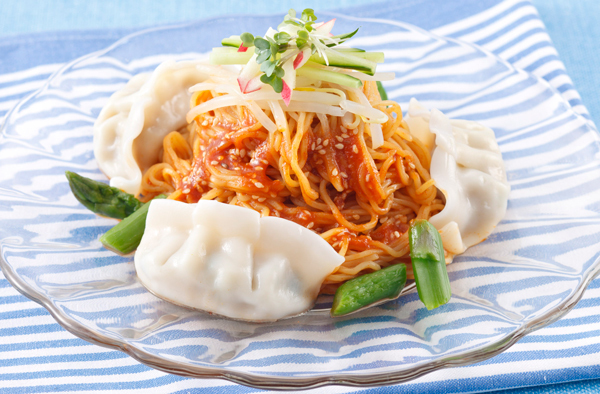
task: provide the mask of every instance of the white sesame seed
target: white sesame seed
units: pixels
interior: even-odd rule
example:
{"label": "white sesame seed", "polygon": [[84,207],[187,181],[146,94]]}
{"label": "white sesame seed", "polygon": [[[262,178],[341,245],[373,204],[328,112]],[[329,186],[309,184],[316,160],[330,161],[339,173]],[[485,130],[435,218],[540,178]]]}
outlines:
{"label": "white sesame seed", "polygon": [[353,149],[352,147],[354,153],[358,153],[358,149],[356,145],[353,145]]}
{"label": "white sesame seed", "polygon": [[323,146],[322,145],[318,145],[316,148],[317,151],[323,149]]}
{"label": "white sesame seed", "polygon": [[314,227],[314,222],[310,222],[312,223],[310,223],[306,226],[309,230],[310,229]]}
{"label": "white sesame seed", "polygon": [[261,171],[265,168],[262,168],[264,167],[258,166],[254,168],[257,169],[255,170]]}
{"label": "white sesame seed", "polygon": [[329,142],[329,139],[325,139],[323,142],[323,146],[326,146],[324,147],[328,146]]}
{"label": "white sesame seed", "polygon": [[214,166],[214,165],[218,165],[220,163],[217,161],[211,161],[211,163],[210,164]]}
{"label": "white sesame seed", "polygon": [[368,173],[365,178],[367,182],[370,180],[370,174]]}
{"label": "white sesame seed", "polygon": [[184,194],[188,194],[190,193],[190,189],[188,188],[185,189],[181,192]]}
{"label": "white sesame seed", "polygon": [[258,199],[259,202],[263,202],[267,199],[263,197],[259,198]]}
{"label": "white sesame seed", "polygon": [[336,138],[338,142],[343,142],[343,138],[341,136],[337,136],[334,138]]}
{"label": "white sesame seed", "polygon": [[326,154],[326,151],[323,149],[322,149],[318,151],[319,154],[324,155]]}
{"label": "white sesame seed", "polygon": [[323,141],[322,140],[321,138],[317,138],[317,144],[319,144]]}
{"label": "white sesame seed", "polygon": [[261,159],[261,162],[266,165],[270,164],[269,163],[266,159]]}
{"label": "white sesame seed", "polygon": [[256,195],[252,195],[252,199],[258,200],[259,197]]}
{"label": "white sesame seed", "polygon": [[349,138],[349,135],[345,133],[343,135],[342,133],[342,138],[346,139]]}
{"label": "white sesame seed", "polygon": [[241,149],[240,152],[240,157],[244,157],[246,155],[246,151],[245,149]]}
{"label": "white sesame seed", "polygon": [[345,172],[341,172],[340,175],[340,176],[344,178],[348,178],[348,176]]}
{"label": "white sesame seed", "polygon": [[264,185],[263,184],[259,182],[256,182],[254,183],[257,188],[264,188]]}
{"label": "white sesame seed", "polygon": [[400,237],[400,233],[397,231],[395,231],[394,234],[396,238],[399,238]]}
{"label": "white sesame seed", "polygon": [[354,135],[357,135],[358,133],[358,129],[354,129],[353,132]]}
{"label": "white sesame seed", "polygon": [[389,217],[383,217],[380,219],[380,223],[384,224],[383,223],[387,222],[388,218]]}
{"label": "white sesame seed", "polygon": [[415,169],[416,167],[414,163],[410,162],[408,165],[411,169]]}
{"label": "white sesame seed", "polygon": [[205,151],[206,147],[205,149],[205,146],[200,146],[200,150],[203,151]]}
{"label": "white sesame seed", "polygon": [[337,145],[336,143],[335,148],[339,149],[343,149],[344,147],[344,145],[340,143],[338,144]]}
{"label": "white sesame seed", "polygon": [[204,120],[202,123],[202,127],[203,125],[204,127],[208,126],[208,120]]}
{"label": "white sesame seed", "polygon": [[314,151],[316,147],[316,145],[314,141],[311,146],[311,149]]}
{"label": "white sesame seed", "polygon": [[332,175],[335,176],[339,175],[338,174],[338,171],[335,167],[332,171]]}
{"label": "white sesame seed", "polygon": [[354,216],[353,214],[353,218],[356,220],[359,220],[360,219],[360,215],[356,214]]}

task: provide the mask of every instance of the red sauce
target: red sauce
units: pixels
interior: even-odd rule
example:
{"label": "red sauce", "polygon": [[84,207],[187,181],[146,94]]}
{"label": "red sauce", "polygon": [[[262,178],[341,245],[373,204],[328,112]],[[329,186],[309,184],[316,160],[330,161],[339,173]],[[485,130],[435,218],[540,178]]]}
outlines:
{"label": "red sauce", "polygon": [[[242,130],[254,124],[248,122],[249,116],[242,124],[220,123],[210,127],[214,130],[221,131],[205,145],[205,150],[195,157],[190,173],[182,181],[180,186],[182,190],[189,190],[191,195],[200,199],[202,192],[197,190],[199,185],[201,191],[207,191],[211,176],[209,167],[220,167],[227,176],[227,184],[229,188],[240,192],[268,198],[279,193],[285,187],[280,181],[271,179],[266,173],[269,166],[269,162],[272,158],[269,152],[268,141],[264,139],[263,130],[256,131],[254,136],[248,136],[246,132]],[[253,146],[255,149],[249,149],[247,145]]]}

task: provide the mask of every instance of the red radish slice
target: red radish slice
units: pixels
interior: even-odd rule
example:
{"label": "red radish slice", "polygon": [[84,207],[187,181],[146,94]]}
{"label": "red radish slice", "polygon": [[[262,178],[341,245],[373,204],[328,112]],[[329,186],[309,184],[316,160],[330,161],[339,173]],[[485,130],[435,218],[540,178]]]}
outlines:
{"label": "red radish slice", "polygon": [[246,86],[245,89],[244,93],[249,93],[254,92],[260,90],[263,85],[264,85],[262,81],[260,81],[260,76],[257,76],[249,81]]}
{"label": "red radish slice", "polygon": [[311,49],[308,47],[306,47],[298,54],[294,60],[293,65],[293,69],[295,70],[301,67],[309,60],[311,53]]}
{"label": "red radish slice", "polygon": [[326,35],[330,35],[331,37],[331,31],[335,23],[336,19],[337,18],[335,18],[331,20],[322,24],[315,28],[315,29],[319,34]]}
{"label": "red radish slice", "polygon": [[288,106],[291,100],[291,97],[292,91],[284,79],[282,82],[283,84],[283,88],[281,94],[281,96],[286,106]]}
{"label": "red radish slice", "polygon": [[282,65],[284,71],[283,82],[283,88],[281,96],[284,101],[287,106],[291,100],[292,93],[296,85],[296,73],[294,69],[294,61],[290,59]]}
{"label": "red radish slice", "polygon": [[240,44],[240,47],[239,47],[237,52],[246,52],[248,49],[248,47],[246,47],[242,44]]}
{"label": "red radish slice", "polygon": [[260,67],[256,60],[257,56],[258,55],[254,54],[242,70],[238,78],[237,79],[240,89],[242,93],[248,93],[247,89],[249,84],[251,80],[258,76],[261,72]]}

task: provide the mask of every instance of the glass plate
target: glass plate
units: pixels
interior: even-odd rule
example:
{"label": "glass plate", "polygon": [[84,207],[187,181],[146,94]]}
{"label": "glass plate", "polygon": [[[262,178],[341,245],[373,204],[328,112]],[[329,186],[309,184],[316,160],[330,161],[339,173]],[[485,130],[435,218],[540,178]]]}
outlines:
{"label": "glass plate", "polygon": [[258,33],[277,24],[280,17],[232,17],[148,30],[126,37],[109,48],[74,61],[52,76],[46,86],[20,103],[7,117],[0,143],[1,266],[7,278],[22,293],[46,307],[63,327],[87,341],[123,351],[143,363],[166,372],[195,377],[220,378],[260,388],[309,388],[327,384],[380,385],[406,381],[440,368],[474,363],[500,353],[528,333],[557,319],[573,307],[599,269],[600,225],[597,213],[600,204],[593,188],[599,169],[599,136],[548,83],[517,69],[479,48],[464,42],[438,37],[406,24],[380,20],[364,20],[337,15],[336,31],[350,31],[361,25],[359,36],[351,44],[370,50],[384,50],[387,61],[379,70],[396,72],[396,80],[385,84],[390,96],[404,106],[412,96],[455,117],[479,121],[495,130],[506,164],[512,189],[506,216],[486,241],[474,247],[449,266],[453,295],[449,304],[427,312],[413,290],[393,302],[345,318],[331,319],[325,311],[313,311],[299,317],[269,324],[254,324],[228,320],[189,310],[165,302],[148,293],[136,279],[131,257],[120,257],[104,249],[97,239],[116,222],[91,214],[71,196],[63,171],[69,170],[97,179],[103,179],[92,154],[92,124],[110,95],[138,72],[149,71],[165,59],[187,59],[205,54],[225,36],[244,31]]}

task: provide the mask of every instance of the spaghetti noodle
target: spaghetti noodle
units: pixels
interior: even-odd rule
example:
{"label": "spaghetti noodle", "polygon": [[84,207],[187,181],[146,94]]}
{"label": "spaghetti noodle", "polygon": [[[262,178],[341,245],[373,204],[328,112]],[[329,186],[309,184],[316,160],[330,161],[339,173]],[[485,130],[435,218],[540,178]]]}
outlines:
{"label": "spaghetti noodle", "polygon": [[361,93],[374,108],[386,113],[387,121],[381,125],[384,143],[373,150],[371,125],[366,118],[347,112],[341,117],[298,109],[285,111],[279,101],[270,102],[264,113],[278,126],[276,131],[268,131],[248,105],[227,106],[196,114],[193,109],[222,95],[214,89],[195,91],[191,99],[191,122],[180,130],[171,132],[164,139],[159,161],[143,174],[141,200],[148,200],[159,194],[169,194],[170,199],[191,203],[205,198],[257,210],[262,216],[276,216],[291,220],[320,234],[346,261],[323,282],[322,292],[331,293],[343,282],[360,275],[400,262],[407,263],[411,275],[408,240],[408,223],[414,218],[427,219],[442,210],[444,205],[429,173],[431,157],[428,148],[410,134],[399,105],[393,101],[382,101],[374,82],[365,82],[362,89],[342,89],[338,85],[322,83],[319,90],[345,94],[352,101],[359,102]]}

